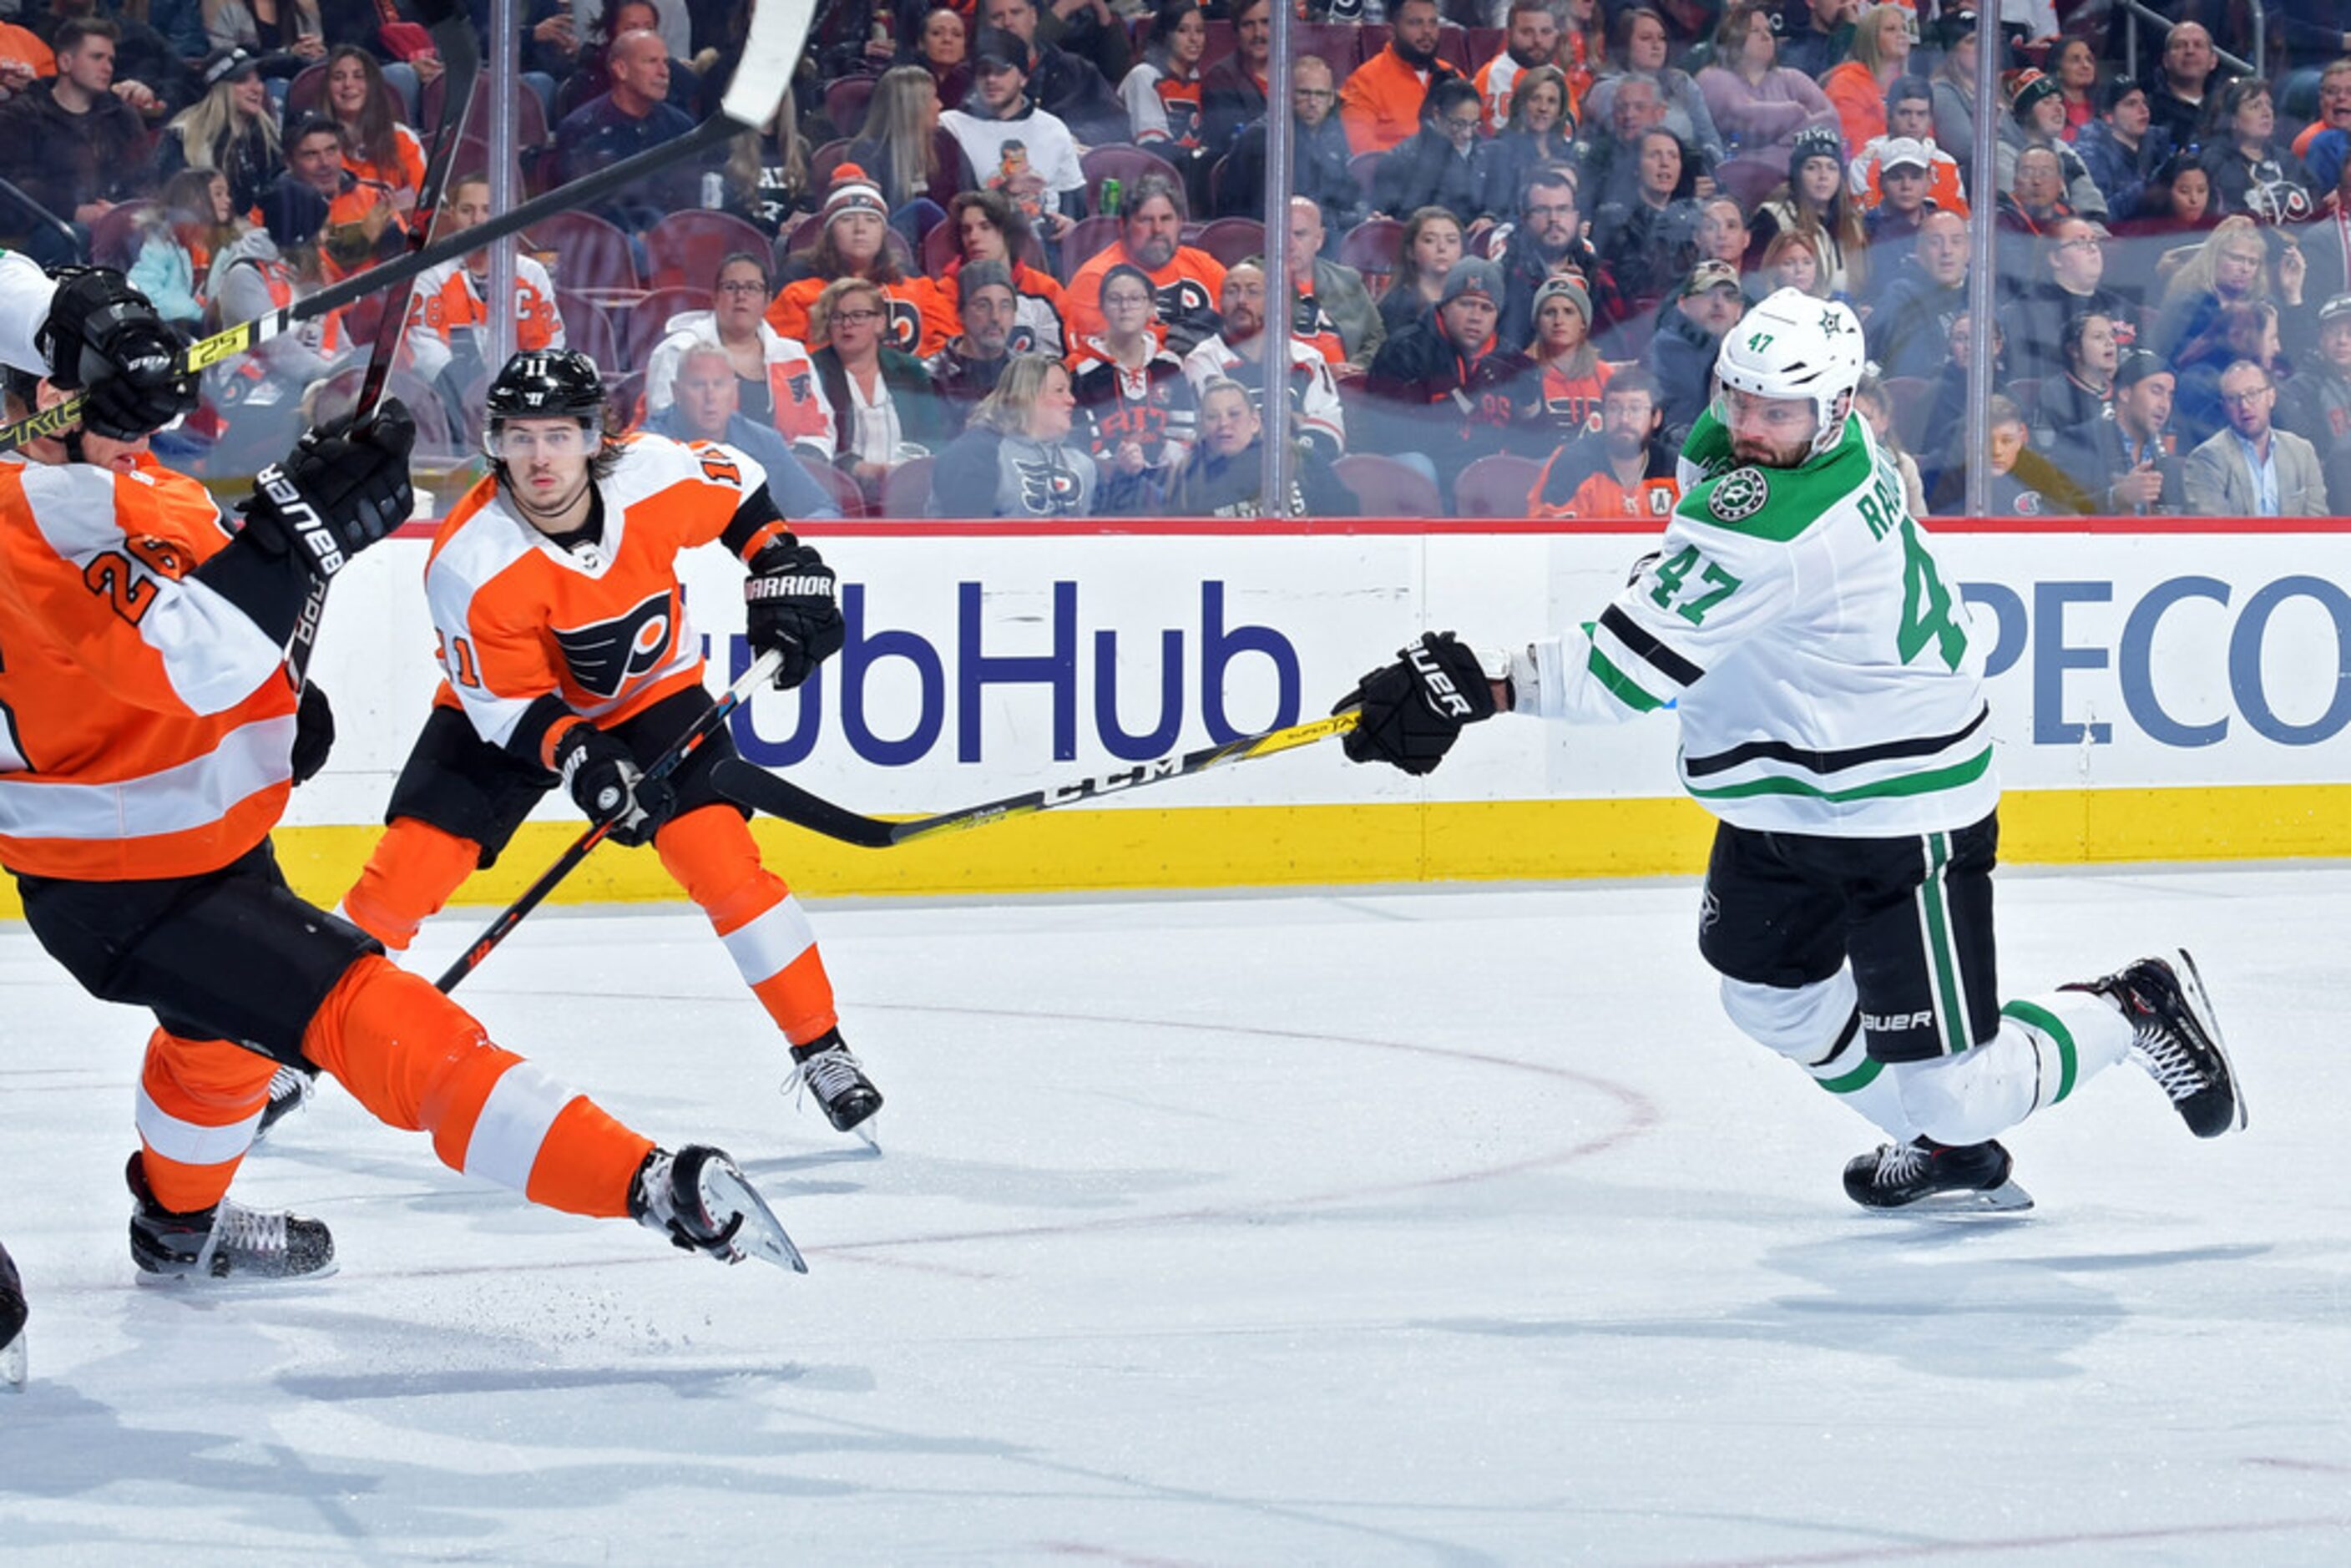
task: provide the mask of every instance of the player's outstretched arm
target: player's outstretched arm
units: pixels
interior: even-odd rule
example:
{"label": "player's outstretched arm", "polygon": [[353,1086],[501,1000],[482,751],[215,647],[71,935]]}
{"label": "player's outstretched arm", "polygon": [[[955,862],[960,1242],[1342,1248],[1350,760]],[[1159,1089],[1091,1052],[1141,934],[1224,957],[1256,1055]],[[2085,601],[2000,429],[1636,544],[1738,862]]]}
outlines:
{"label": "player's outstretched arm", "polygon": [[1433,771],[1456,741],[1464,725],[1489,718],[1510,701],[1499,658],[1491,671],[1479,653],[1458,641],[1452,632],[1428,633],[1400,651],[1396,662],[1368,672],[1332,709],[1335,713],[1353,707],[1360,710],[1358,725],[1342,739],[1346,756],[1354,762],[1384,762],[1416,777]]}
{"label": "player's outstretched arm", "polygon": [[292,637],[314,583],[328,581],[356,556],[404,522],[413,508],[408,461],[415,427],[404,405],[394,397],[358,425],[340,418],[307,433],[283,463],[267,465],[256,476],[255,493],[240,505],[245,525],[233,541],[208,559],[194,574],[282,644]]}

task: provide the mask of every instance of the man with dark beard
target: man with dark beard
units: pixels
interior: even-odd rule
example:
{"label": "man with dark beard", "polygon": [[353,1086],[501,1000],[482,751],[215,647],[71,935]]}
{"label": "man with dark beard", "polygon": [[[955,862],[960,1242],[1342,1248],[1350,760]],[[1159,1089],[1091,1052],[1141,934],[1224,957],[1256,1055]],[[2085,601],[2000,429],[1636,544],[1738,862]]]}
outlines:
{"label": "man with dark beard", "polygon": [[1506,298],[1497,334],[1504,343],[1523,347],[1532,337],[1534,295],[1550,277],[1566,271],[1581,274],[1593,305],[1592,319],[1594,332],[1623,321],[1625,310],[1615,285],[1590,245],[1583,238],[1578,188],[1573,172],[1559,165],[1545,165],[1530,176],[1520,204],[1520,221],[1510,229],[1499,259],[1506,282]]}
{"label": "man with dark beard", "polygon": [[1681,493],[1677,478],[1677,452],[1662,439],[1663,413],[1655,380],[1638,367],[1628,367],[1613,375],[1602,398],[1601,428],[1561,447],[1545,465],[1530,497],[1530,515],[1540,517],[1597,519],[1633,517],[1660,518],[1670,515]]}
{"label": "man with dark beard", "polygon": [[1422,105],[1429,89],[1439,80],[1461,78],[1460,70],[1437,57],[1440,26],[1437,0],[1401,0],[1393,12],[1393,36],[1388,46],[1351,73],[1340,95],[1340,115],[1353,152],[1386,152],[1415,134],[1420,128]]}

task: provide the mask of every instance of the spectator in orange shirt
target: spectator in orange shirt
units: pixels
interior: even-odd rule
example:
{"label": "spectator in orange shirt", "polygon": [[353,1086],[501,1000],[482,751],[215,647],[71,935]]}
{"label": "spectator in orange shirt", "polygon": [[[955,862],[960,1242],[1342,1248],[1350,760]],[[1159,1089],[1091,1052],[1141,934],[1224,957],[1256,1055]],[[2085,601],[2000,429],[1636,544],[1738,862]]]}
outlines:
{"label": "spectator in orange shirt", "polygon": [[1625,517],[1661,519],[1669,515],[1679,500],[1676,451],[1661,438],[1663,413],[1654,379],[1635,366],[1616,372],[1602,395],[1599,430],[1559,448],[1546,463],[1529,497],[1531,517],[1598,520]]}
{"label": "spectator in orange shirt", "polygon": [[37,78],[56,76],[57,71],[52,50],[37,34],[12,22],[0,22],[0,96],[13,97],[26,89]]}
{"label": "spectator in orange shirt", "polygon": [[1422,106],[1428,89],[1438,80],[1461,78],[1458,69],[1437,57],[1440,24],[1437,0],[1401,0],[1393,12],[1393,36],[1387,47],[1360,66],[1349,77],[1340,95],[1340,115],[1353,152],[1385,152],[1415,134],[1420,126]]}
{"label": "spectator in orange shirt", "polygon": [[882,345],[921,359],[936,352],[953,332],[952,310],[942,308],[938,293],[926,278],[907,279],[889,245],[888,208],[881,191],[857,164],[844,163],[836,168],[822,211],[821,235],[812,251],[791,256],[783,266],[783,283],[766,311],[766,320],[782,338],[809,342],[813,307],[830,282],[852,277],[874,284],[884,297],[887,318]]}
{"label": "spectator in orange shirt", "polygon": [[1830,69],[1821,79],[1821,89],[1835,109],[1846,146],[1860,148],[1887,131],[1886,95],[1894,82],[1907,73],[1913,47],[1911,13],[1896,3],[1877,5],[1862,17],[1855,29],[1850,58]]}
{"label": "spectator in orange shirt", "polygon": [[365,49],[345,44],[333,49],[327,58],[324,108],[343,131],[344,168],[355,180],[384,188],[397,214],[412,213],[423,186],[426,163],[420,138],[394,116],[395,96],[384,80],[380,64]]}
{"label": "spectator in orange shirt", "polygon": [[1507,31],[1502,49],[1478,68],[1472,78],[1484,112],[1486,131],[1499,133],[1509,124],[1510,104],[1520,75],[1543,66],[1556,66],[1561,35],[1558,19],[1546,0],[1510,0],[1507,15]]}
{"label": "spectator in orange shirt", "polygon": [[[319,239],[322,278],[330,283],[368,267],[399,246],[399,218],[389,190],[381,184],[356,180],[344,167],[345,147],[341,128],[330,118],[316,114],[301,123],[286,141],[286,180],[308,186],[328,203],[328,219]],[[256,223],[263,220],[258,207],[251,215]]]}
{"label": "spectator in orange shirt", "polygon": [[1145,175],[1127,193],[1118,242],[1087,260],[1075,273],[1064,295],[1064,309],[1071,340],[1081,342],[1106,330],[1099,302],[1102,280],[1111,267],[1123,261],[1137,267],[1150,278],[1156,296],[1158,319],[1167,348],[1181,356],[1219,329],[1216,304],[1222,293],[1226,268],[1209,254],[1179,243],[1184,215],[1181,188],[1164,175]]}

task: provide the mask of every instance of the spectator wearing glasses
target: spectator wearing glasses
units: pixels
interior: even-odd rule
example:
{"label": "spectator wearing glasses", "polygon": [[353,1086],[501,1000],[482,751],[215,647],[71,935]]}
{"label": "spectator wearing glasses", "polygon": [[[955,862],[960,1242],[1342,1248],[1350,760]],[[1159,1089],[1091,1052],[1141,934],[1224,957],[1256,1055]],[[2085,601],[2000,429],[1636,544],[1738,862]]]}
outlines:
{"label": "spectator wearing glasses", "polygon": [[964,267],[958,277],[959,311],[963,330],[924,365],[957,429],[965,423],[969,409],[992,392],[1009,361],[1019,304],[1008,269],[1000,262],[978,262]]}
{"label": "spectator wearing glasses", "polygon": [[[1292,64],[1293,193],[1313,201],[1328,214],[1330,232],[1339,235],[1362,221],[1368,212],[1365,197],[1350,167],[1351,152],[1334,110],[1337,98],[1330,64],[1319,57],[1304,54]],[[1218,215],[1259,216],[1264,210],[1266,124],[1262,116],[1237,131],[1217,193]]]}
{"label": "spectator wearing glasses", "polygon": [[1678,451],[1662,438],[1663,415],[1655,382],[1646,371],[1632,366],[1609,381],[1596,415],[1597,426],[1551,455],[1529,496],[1531,517],[1597,519],[1636,517],[1661,520],[1670,515],[1681,494],[1677,477]]}
{"label": "spectator wearing glasses", "polygon": [[[2323,193],[2336,190],[2345,163],[2351,161],[2351,57],[2332,60],[2320,73],[2318,117],[2297,133],[2292,145],[2294,155],[2302,160],[2313,189]],[[2346,37],[2339,47],[2351,49],[2351,37]]]}
{"label": "spectator wearing glasses", "polygon": [[715,343],[726,355],[739,384],[734,405],[742,417],[768,426],[796,449],[820,462],[831,462],[840,446],[835,413],[819,382],[810,350],[799,340],[780,335],[762,316],[771,285],[765,257],[749,253],[733,253],[721,259],[713,279],[712,308],[674,314],[647,363],[644,394],[647,409],[656,414],[669,406],[683,352],[699,344]]}
{"label": "spectator wearing glasses", "polygon": [[2182,471],[2188,510],[2193,516],[2268,517],[2328,515],[2328,497],[2321,465],[2312,443],[2272,423],[2277,393],[2270,371],[2248,359],[2231,362],[2221,375],[2219,392],[2228,424],[2189,453]]}
{"label": "spectator wearing glasses", "polygon": [[2073,216],[2052,225],[2041,256],[2047,272],[2000,313],[2013,351],[2015,373],[2024,377],[2045,378],[2064,372],[2061,343],[2068,322],[2092,311],[2106,317],[2112,322],[2118,348],[2128,349],[2136,343],[2136,312],[2125,297],[2104,284],[2106,236],[2102,227],[2090,220]]}
{"label": "spectator wearing glasses", "polygon": [[877,285],[850,277],[827,285],[811,313],[811,327],[820,344],[811,359],[826,402],[835,412],[837,436],[831,462],[856,481],[869,502],[878,498],[880,485],[893,467],[938,450],[946,434],[946,415],[919,360],[884,343],[887,302]]}
{"label": "spectator wearing glasses", "polygon": [[[1505,277],[1506,297],[1498,333],[1505,343],[1526,344],[1534,330],[1534,304],[1537,294],[1552,277],[1571,273],[1580,277],[1589,300],[1586,319],[1594,335],[1630,319],[1631,314],[1596,251],[1583,236],[1577,181],[1571,168],[1554,163],[1532,171],[1522,187],[1519,204],[1520,221],[1511,226],[1497,259]],[[1420,277],[1434,276],[1438,288],[1458,251],[1419,271]],[[1393,332],[1397,329],[1384,296],[1380,305]],[[1429,289],[1426,298],[1433,308],[1437,290]]]}
{"label": "spectator wearing glasses", "polygon": [[1445,207],[1467,225],[1494,214],[1508,199],[1495,188],[1498,171],[1491,145],[1480,136],[1482,112],[1476,90],[1466,81],[1447,78],[1433,84],[1422,107],[1422,126],[1419,132],[1393,148],[1380,163],[1374,181],[1372,204],[1381,214],[1406,213],[1428,206]]}
{"label": "spectator wearing glasses", "polygon": [[1086,442],[1094,458],[1112,473],[1157,485],[1183,463],[1196,430],[1196,400],[1180,358],[1164,347],[1155,330],[1155,296],[1149,277],[1138,268],[1123,263],[1110,267],[1102,280],[1101,304],[1105,321],[1103,332],[1081,340],[1071,360],[1072,390],[1083,420]]}

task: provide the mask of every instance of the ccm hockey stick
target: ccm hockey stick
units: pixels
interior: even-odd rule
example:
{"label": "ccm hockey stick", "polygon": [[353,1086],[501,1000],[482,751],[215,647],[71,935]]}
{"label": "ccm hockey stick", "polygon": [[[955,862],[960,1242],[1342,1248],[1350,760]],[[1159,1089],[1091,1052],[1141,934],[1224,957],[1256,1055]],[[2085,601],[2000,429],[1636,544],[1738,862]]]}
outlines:
{"label": "ccm hockey stick", "polygon": [[[739,133],[762,128],[777,110],[799,62],[813,16],[812,0],[757,0],[742,55],[718,110],[682,137],[634,155],[493,216],[481,225],[439,239],[252,320],[231,327],[189,346],[181,355],[181,370],[192,375],[309,321],[558,214],[570,211],[725,142]],[[29,440],[58,434],[78,422],[82,400],[78,395],[0,429],[0,453],[13,450]]]}
{"label": "ccm hockey stick", "polygon": [[[615,823],[608,820],[595,822],[515,902],[502,911],[456,961],[434,982],[444,994],[452,991],[565,879],[610,832]],[[755,661],[748,670],[698,718],[693,727],[646,769],[646,779],[665,779],[684,764],[710,737],[720,730],[736,708],[773,678],[783,659],[780,652],[771,651]]]}
{"label": "ccm hockey stick", "polygon": [[1351,731],[1358,725],[1359,710],[1350,708],[1333,716],[1038,790],[934,816],[897,821],[859,814],[807,792],[778,776],[737,757],[719,761],[711,776],[716,789],[737,803],[863,849],[885,849],[945,833],[977,828],[1301,747]]}
{"label": "ccm hockey stick", "polygon": [[[479,43],[465,9],[455,0],[417,0],[443,65],[444,99],[407,246],[409,255],[429,243],[432,231],[443,216],[442,203],[479,77]],[[350,412],[354,425],[364,420],[379,402],[403,336],[416,277],[397,280],[377,328],[360,390]],[[305,685],[323,613],[327,580],[312,582],[288,649],[287,670],[297,690]]]}

